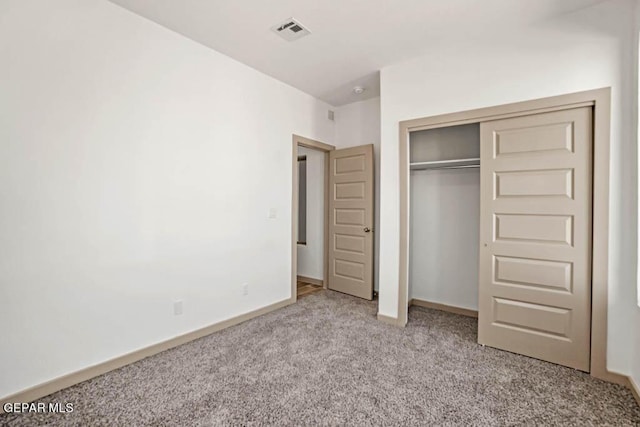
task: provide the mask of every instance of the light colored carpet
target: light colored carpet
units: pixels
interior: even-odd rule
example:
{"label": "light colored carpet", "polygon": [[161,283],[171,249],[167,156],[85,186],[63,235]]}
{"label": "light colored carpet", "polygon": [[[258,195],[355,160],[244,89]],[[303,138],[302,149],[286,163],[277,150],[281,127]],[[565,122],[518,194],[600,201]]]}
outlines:
{"label": "light colored carpet", "polygon": [[47,397],[42,402],[73,402],[76,410],[70,414],[39,414],[5,415],[0,418],[0,425],[68,425],[87,426],[110,425],[128,426],[143,425],[461,425],[640,425],[640,410],[629,391],[623,387],[599,381],[581,372],[521,356],[476,345],[476,319],[420,308],[411,309],[409,326],[402,329],[380,323],[375,318],[376,304],[330,291],[324,291],[307,296],[294,305],[149,358]]}

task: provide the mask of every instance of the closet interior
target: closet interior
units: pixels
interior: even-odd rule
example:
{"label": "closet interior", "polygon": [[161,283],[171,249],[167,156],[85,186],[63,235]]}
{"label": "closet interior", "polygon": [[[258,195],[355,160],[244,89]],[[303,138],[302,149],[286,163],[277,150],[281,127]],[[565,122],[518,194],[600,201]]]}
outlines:
{"label": "closet interior", "polygon": [[410,199],[409,300],[440,304],[474,311],[478,310],[480,198],[480,124],[469,124],[410,132]]}

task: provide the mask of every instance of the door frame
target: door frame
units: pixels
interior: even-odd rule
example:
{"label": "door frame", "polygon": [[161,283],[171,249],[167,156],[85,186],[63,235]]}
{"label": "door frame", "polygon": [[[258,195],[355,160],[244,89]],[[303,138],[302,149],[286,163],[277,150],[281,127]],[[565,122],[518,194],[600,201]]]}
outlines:
{"label": "door frame", "polygon": [[328,284],[328,262],[329,234],[328,230],[329,220],[329,152],[335,150],[335,146],[294,134],[292,136],[292,184],[292,230],[291,239],[292,243],[291,262],[291,302],[297,302],[297,241],[298,217],[299,182],[298,181],[298,147],[304,147],[323,152],[325,161],[324,174],[324,228],[323,233],[324,237],[323,250],[324,257],[323,276],[323,288],[327,290]]}
{"label": "door frame", "polygon": [[626,376],[607,371],[608,274],[609,270],[609,176],[611,87],[491,107],[402,121],[399,124],[400,220],[398,308],[397,326],[405,326],[408,318],[409,226],[409,194],[410,186],[409,171],[409,138],[411,132],[520,116],[589,106],[593,108],[593,186],[592,265],[592,290],[590,364],[590,375],[600,379],[626,385]]}

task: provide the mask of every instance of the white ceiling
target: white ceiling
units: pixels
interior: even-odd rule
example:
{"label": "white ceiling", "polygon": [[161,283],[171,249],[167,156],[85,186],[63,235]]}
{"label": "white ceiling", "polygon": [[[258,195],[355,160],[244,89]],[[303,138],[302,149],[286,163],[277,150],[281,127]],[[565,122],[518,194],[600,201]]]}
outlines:
{"label": "white ceiling", "polygon": [[[507,35],[510,29],[542,21],[598,3],[603,0],[241,0],[109,0],[140,15],[229,56],[331,104],[337,106],[379,95],[379,70],[384,67],[428,52],[430,46],[456,40],[473,39],[499,33]],[[311,30],[312,34],[294,42],[287,42],[271,32],[269,28],[290,17],[294,17]],[[352,88],[357,85],[365,87],[366,91],[360,95],[353,94]]]}

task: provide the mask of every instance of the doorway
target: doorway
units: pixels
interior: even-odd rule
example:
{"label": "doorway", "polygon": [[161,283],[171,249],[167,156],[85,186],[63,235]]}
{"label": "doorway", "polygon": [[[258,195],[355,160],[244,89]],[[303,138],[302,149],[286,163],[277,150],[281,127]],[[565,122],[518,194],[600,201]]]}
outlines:
{"label": "doorway", "polygon": [[298,172],[298,201],[296,249],[297,255],[297,294],[298,298],[323,290],[325,279],[325,244],[324,240],[325,222],[325,174],[326,152],[321,150],[304,146],[298,146],[297,166]]}
{"label": "doorway", "polygon": [[295,301],[300,297],[314,293],[327,288],[328,266],[328,223],[329,219],[328,204],[328,181],[329,152],[335,150],[334,146],[293,134],[292,140],[293,160],[292,166],[293,172],[292,205],[292,259],[291,298]]}
{"label": "doorway", "polygon": [[334,146],[293,134],[292,151],[293,190],[292,195],[292,256],[291,297],[294,302],[299,297],[325,288],[370,300],[373,299],[373,232],[374,216],[373,145],[366,145],[336,150]]}

